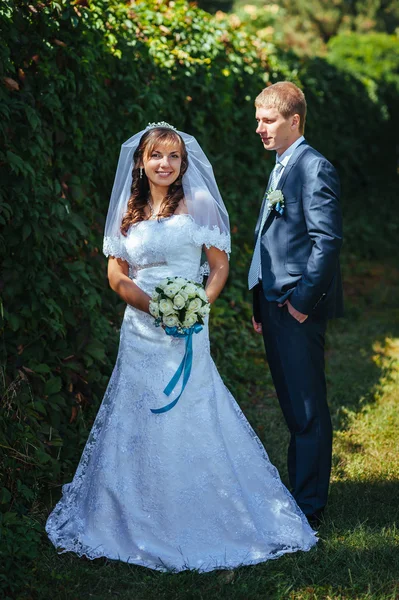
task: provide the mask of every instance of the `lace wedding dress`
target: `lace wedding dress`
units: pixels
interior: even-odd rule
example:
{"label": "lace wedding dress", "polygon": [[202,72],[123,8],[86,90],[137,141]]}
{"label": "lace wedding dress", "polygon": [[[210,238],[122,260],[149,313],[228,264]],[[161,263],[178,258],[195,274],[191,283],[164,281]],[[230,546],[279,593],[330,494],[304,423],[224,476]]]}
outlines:
{"label": "lace wedding dress", "polygon": [[[193,367],[187,386],[175,407],[166,413],[154,414],[150,411],[169,403],[180,393],[180,384],[169,398],[162,392],[181,363],[186,341],[167,336],[162,328],[155,328],[153,317],[127,305],[121,332],[118,358],[108,387],[72,482],[62,487],[63,496],[47,520],[46,531],[59,552],[71,551],[89,558],[107,557],[160,570],[196,569],[203,571],[254,564],[299,550],[308,550],[318,541],[306,519],[281,481],[258,438],[235,401],[223,383],[211,358],[207,325],[193,337]],[[218,232],[198,227],[189,215],[182,214],[160,220],[143,221],[131,227],[127,237],[116,247],[111,239],[108,244],[108,252],[129,262],[131,278],[150,295],[157,282],[168,276],[178,276],[200,281],[201,245],[208,245],[223,245]]]}

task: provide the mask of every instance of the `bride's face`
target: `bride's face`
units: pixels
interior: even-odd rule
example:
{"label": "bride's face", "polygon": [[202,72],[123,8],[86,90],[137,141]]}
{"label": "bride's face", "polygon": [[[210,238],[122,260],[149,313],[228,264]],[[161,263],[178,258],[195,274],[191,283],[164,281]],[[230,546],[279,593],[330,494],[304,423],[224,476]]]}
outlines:
{"label": "bride's face", "polygon": [[178,177],[181,169],[182,157],[180,146],[176,141],[171,143],[156,143],[148,155],[143,157],[144,169],[150,183],[157,187],[169,187]]}

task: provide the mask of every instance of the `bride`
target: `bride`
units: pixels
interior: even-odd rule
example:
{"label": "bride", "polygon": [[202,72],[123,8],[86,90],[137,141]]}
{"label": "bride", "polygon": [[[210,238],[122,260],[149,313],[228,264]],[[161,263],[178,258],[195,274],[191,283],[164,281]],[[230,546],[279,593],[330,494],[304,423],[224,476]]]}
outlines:
{"label": "bride", "polygon": [[[159,570],[181,571],[187,569],[203,571],[254,564],[299,550],[308,550],[318,542],[316,536],[272,465],[260,441],[221,379],[210,355],[207,318],[203,330],[193,336],[193,359],[191,375],[178,401],[170,410],[154,412],[179,395],[178,385],[168,399],[163,391],[182,361],[185,340],[168,336],[162,327],[155,327],[149,308],[150,297],[156,285],[167,277],[177,276],[200,282],[207,273],[206,293],[211,304],[216,300],[227,279],[230,244],[228,215],[218,190],[210,163],[194,138],[163,122],[150,125],[122,145],[105,229],[104,252],[109,258],[108,274],[111,287],[127,304],[121,330],[119,352],[113,373],[72,482],[63,486],[62,497],[48,518],[46,532],[59,553],[70,551],[90,559],[106,557]],[[203,254],[207,260],[201,265]]]}

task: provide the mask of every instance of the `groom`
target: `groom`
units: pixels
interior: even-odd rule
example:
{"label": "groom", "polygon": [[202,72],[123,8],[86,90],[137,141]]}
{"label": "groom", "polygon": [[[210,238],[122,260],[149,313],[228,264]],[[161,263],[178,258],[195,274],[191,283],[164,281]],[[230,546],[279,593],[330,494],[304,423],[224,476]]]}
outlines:
{"label": "groom", "polygon": [[288,472],[293,495],[312,526],[317,526],[327,501],[332,451],[332,428],[326,393],[324,366],[324,349],[326,325],[329,318],[342,316],[343,306],[339,259],[339,254],[342,243],[342,222],[339,201],[339,181],[336,171],[329,161],[308,144],[303,136],[306,116],[306,101],[303,92],[291,82],[279,82],[263,90],[255,100],[257,129],[265,150],[276,150],[276,163],[269,180],[255,231],[255,248],[248,278],[249,288],[254,290],[253,327],[257,333],[262,333],[269,365],[281,408],[290,432],[290,441],[288,453]]}

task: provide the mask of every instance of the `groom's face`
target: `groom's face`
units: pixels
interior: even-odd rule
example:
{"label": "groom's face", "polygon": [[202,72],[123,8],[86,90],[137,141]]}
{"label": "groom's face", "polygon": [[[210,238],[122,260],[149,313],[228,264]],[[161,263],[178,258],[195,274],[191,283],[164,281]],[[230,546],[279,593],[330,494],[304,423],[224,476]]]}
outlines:
{"label": "groom's face", "polygon": [[258,124],[255,132],[260,135],[263,145],[266,150],[275,150],[280,156],[299,136],[299,115],[294,115],[286,119],[276,108],[270,107],[271,108],[258,107],[256,110],[256,119]]}

